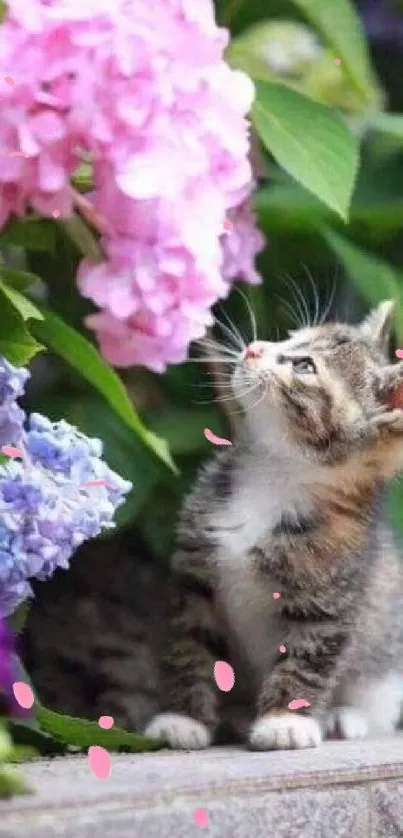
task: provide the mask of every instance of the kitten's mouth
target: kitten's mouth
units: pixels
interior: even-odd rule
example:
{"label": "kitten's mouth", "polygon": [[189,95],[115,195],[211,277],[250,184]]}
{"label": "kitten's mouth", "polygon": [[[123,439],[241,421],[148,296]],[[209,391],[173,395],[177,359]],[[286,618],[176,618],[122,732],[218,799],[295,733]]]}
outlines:
{"label": "kitten's mouth", "polygon": [[232,388],[235,398],[243,405],[247,407],[251,401],[256,403],[257,398],[261,399],[265,395],[269,395],[273,393],[274,389],[274,381],[275,377],[270,370],[258,368],[247,365],[243,358],[235,370],[232,380]]}

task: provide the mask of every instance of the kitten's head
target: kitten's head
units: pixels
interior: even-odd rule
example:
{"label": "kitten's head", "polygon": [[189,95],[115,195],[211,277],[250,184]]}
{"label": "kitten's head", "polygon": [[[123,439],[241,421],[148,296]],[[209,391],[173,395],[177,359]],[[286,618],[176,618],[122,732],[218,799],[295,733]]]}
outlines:
{"label": "kitten's head", "polygon": [[339,460],[350,453],[353,442],[358,436],[363,446],[368,433],[368,446],[374,437],[370,434],[376,416],[382,416],[382,439],[388,438],[388,416],[391,416],[391,435],[396,441],[396,410],[401,411],[403,441],[403,363],[389,364],[387,357],[393,303],[385,300],[362,323],[356,326],[334,323],[306,328],[291,333],[288,340],[277,342],[256,341],[249,345],[239,358],[232,378],[232,387],[236,399],[244,409],[246,422],[256,440],[284,443],[313,458],[328,462]]}

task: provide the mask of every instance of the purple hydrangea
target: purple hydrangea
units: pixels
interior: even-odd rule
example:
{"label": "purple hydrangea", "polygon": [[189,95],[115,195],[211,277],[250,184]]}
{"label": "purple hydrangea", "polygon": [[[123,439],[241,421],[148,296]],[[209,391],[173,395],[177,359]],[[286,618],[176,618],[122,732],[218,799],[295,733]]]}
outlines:
{"label": "purple hydrangea", "polygon": [[10,707],[14,707],[13,691],[12,687],[15,680],[15,668],[13,658],[14,650],[13,637],[2,615],[0,613],[0,693]]}
{"label": "purple hydrangea", "polygon": [[24,411],[17,405],[16,399],[23,395],[26,382],[30,376],[29,371],[24,368],[16,368],[9,363],[5,358],[0,357],[0,447],[4,445],[8,445],[16,442],[21,436],[23,424],[25,417]]}
{"label": "purple hydrangea", "polygon": [[401,10],[392,2],[385,0],[360,0],[359,5],[367,35],[375,43],[390,43],[401,47],[403,42],[403,18]]}
{"label": "purple hydrangea", "polygon": [[[30,579],[47,580],[58,567],[67,568],[71,556],[77,547],[85,541],[98,535],[102,529],[114,527],[113,516],[131,488],[131,484],[112,471],[102,459],[102,443],[96,439],[90,439],[64,420],[54,423],[39,414],[32,414],[25,429],[21,428],[19,436],[13,439],[25,456],[19,460],[14,459],[0,465],[0,609],[6,615],[10,614],[21,602],[32,594]],[[20,394],[21,386],[15,393]]]}

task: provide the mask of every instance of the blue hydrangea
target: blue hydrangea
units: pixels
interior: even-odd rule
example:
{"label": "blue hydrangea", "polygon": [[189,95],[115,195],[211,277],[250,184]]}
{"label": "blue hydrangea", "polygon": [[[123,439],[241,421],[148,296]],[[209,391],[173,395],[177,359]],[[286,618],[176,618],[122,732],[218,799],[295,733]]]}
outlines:
{"label": "blue hydrangea", "polygon": [[25,417],[25,412],[16,404],[16,399],[23,395],[26,382],[30,376],[29,371],[24,368],[15,368],[5,359],[0,356],[0,448],[4,445],[9,445],[14,443],[20,438]]}
{"label": "blue hydrangea", "polygon": [[[68,568],[70,557],[81,543],[96,536],[105,528],[113,528],[116,509],[123,503],[132,485],[110,469],[102,459],[102,444],[100,440],[88,438],[66,421],[53,422],[39,414],[32,414],[25,429],[20,429],[20,436],[6,442],[16,442],[24,455],[20,460],[11,459],[0,466],[0,611],[8,615],[25,599],[32,594],[30,579],[47,580],[57,568]],[[24,383],[21,376],[19,386],[14,382],[15,395],[19,395]],[[92,481],[102,485],[83,485]],[[7,399],[10,395],[9,388],[5,394]]]}

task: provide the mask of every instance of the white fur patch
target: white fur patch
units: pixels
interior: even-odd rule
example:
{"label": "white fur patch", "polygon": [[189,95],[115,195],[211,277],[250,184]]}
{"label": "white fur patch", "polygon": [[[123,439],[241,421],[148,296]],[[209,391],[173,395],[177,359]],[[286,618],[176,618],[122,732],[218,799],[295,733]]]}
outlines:
{"label": "white fur patch", "polygon": [[396,673],[392,672],[382,680],[374,680],[351,685],[343,691],[343,700],[345,704],[360,711],[367,721],[369,735],[375,735],[381,733],[391,733],[396,727],[400,717],[403,699],[403,678]]}
{"label": "white fur patch", "polygon": [[294,749],[302,749],[319,746],[322,740],[321,727],[314,718],[289,714],[267,715],[262,717],[253,724],[250,734],[249,741],[250,747],[255,750]]}
{"label": "white fur patch", "polygon": [[365,738],[368,733],[368,723],[363,713],[358,709],[351,707],[334,708],[328,715],[325,724],[326,735],[333,738],[352,739],[358,739]]}
{"label": "white fur patch", "polygon": [[246,653],[247,657],[261,677],[271,669],[277,655],[277,648],[283,639],[283,634],[279,620],[279,604],[272,598],[271,593],[275,587],[267,577],[265,584],[255,576],[251,562],[228,555],[222,557],[219,567],[220,575],[219,596],[228,620],[240,646]]}
{"label": "white fur patch", "polygon": [[305,485],[301,484],[302,471],[292,459],[284,460],[271,450],[250,452],[248,460],[234,477],[233,493],[229,499],[222,502],[211,514],[211,523],[216,529],[215,536],[219,542],[216,558],[219,580],[219,596],[223,609],[232,630],[256,671],[263,677],[272,667],[277,654],[277,647],[284,639],[279,618],[281,606],[271,595],[276,591],[281,592],[276,581],[257,573],[250,552],[259,542],[266,541],[271,529],[280,521],[283,513],[292,519],[310,512],[310,501]]}
{"label": "white fur patch", "polygon": [[210,745],[212,737],[207,727],[201,723],[188,716],[184,715],[169,713],[163,713],[155,716],[144,731],[144,735],[156,739],[161,739],[170,747],[174,749],[195,750],[204,749]]}

